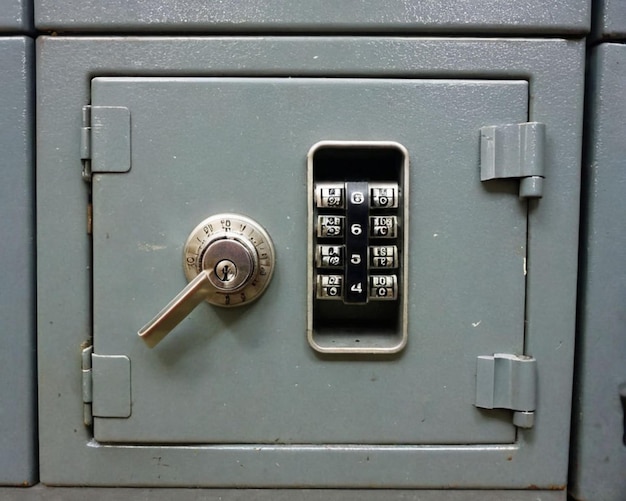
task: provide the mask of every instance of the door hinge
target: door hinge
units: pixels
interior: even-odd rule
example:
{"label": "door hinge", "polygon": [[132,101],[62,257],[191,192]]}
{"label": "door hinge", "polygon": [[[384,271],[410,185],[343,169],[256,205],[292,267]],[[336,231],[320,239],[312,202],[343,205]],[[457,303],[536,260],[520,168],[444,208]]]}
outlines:
{"label": "door hinge", "polygon": [[536,408],[537,378],[536,359],[528,356],[498,353],[491,356],[477,356],[476,389],[476,396],[475,407],[487,409],[508,409],[513,411],[513,425],[522,428],[531,428],[534,424],[534,412]]}
{"label": "door hinge", "polygon": [[119,355],[98,355],[93,353],[93,346],[82,349],[82,390],[84,422],[86,426],[92,426],[94,417],[107,418],[128,418],[131,414],[131,393],[130,360],[127,356]]}
{"label": "door hinge", "polygon": [[84,105],[82,109],[82,119],[80,139],[80,152],[82,164],[82,175],[84,180],[89,182],[93,173],[121,173],[128,172],[131,166],[130,141],[130,112],[128,108],[117,106],[102,106]]}
{"label": "door hinge", "polygon": [[92,398],[92,362],[91,358],[93,351],[93,346],[88,346],[82,350],[82,358],[81,362],[82,374],[82,389],[83,411],[83,421],[85,425],[90,427],[93,423],[92,404],[93,399]]}
{"label": "door hinge", "polygon": [[82,107],[82,116],[80,134],[80,156],[82,164],[82,176],[84,181],[89,182],[91,181],[91,105],[86,105]]}
{"label": "door hinge", "polygon": [[514,178],[520,178],[519,198],[541,198],[543,194],[543,184],[545,177],[545,124],[538,122],[521,123],[490,126],[480,128],[481,143],[480,147],[481,167],[481,182],[493,179]]}

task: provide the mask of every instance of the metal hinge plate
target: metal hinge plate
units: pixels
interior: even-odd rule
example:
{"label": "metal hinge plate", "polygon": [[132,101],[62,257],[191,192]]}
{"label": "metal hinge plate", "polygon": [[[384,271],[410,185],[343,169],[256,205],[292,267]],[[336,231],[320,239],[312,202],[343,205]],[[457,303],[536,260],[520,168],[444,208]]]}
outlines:
{"label": "metal hinge plate", "polygon": [[84,423],[88,426],[92,426],[94,417],[105,418],[128,418],[131,414],[131,383],[130,360],[127,356],[119,355],[98,355],[93,353],[93,347],[89,346],[82,351],[82,391],[84,411]]}
{"label": "metal hinge plate", "polygon": [[116,106],[97,106],[87,105],[82,107],[82,122],[80,140],[80,150],[83,167],[83,176],[84,180],[90,180],[92,173],[122,173],[127,172],[131,169],[130,122],[130,112],[128,108]]}
{"label": "metal hinge plate", "polygon": [[82,350],[82,358],[81,362],[82,374],[82,389],[83,411],[83,421],[86,426],[92,426],[93,422],[92,405],[93,398],[92,389],[92,363],[91,358],[93,351],[93,346],[88,346]]}
{"label": "metal hinge plate", "polygon": [[545,178],[545,124],[537,122],[520,123],[490,126],[480,128],[481,142],[481,181],[508,178],[520,178],[519,194],[520,198],[541,198],[543,194],[543,182]]}
{"label": "metal hinge plate", "polygon": [[522,428],[531,428],[534,423],[534,412],[536,408],[537,378],[536,358],[522,355],[500,354],[488,356],[478,356],[477,361],[476,384],[476,407],[487,409],[508,409],[514,411],[513,418],[513,424]]}

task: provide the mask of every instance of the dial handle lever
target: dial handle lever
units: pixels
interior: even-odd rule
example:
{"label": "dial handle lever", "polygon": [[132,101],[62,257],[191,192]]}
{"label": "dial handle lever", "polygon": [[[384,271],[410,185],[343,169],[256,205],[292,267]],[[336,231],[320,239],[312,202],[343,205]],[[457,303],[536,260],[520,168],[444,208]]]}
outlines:
{"label": "dial handle lever", "polygon": [[151,320],[138,331],[138,334],[151,349],[155,346],[202,302],[214,291],[214,287],[209,278],[207,270],[203,270],[180,292]]}
{"label": "dial handle lever", "polygon": [[271,278],[274,266],[274,249],[270,237],[258,223],[242,215],[225,213],[212,216],[201,222],[190,234],[184,247],[183,258],[183,268],[189,284],[168,303],[154,318],[137,332],[150,348],[155,346],[203,301],[219,307],[235,307],[244,305],[258,298],[266,288]]}

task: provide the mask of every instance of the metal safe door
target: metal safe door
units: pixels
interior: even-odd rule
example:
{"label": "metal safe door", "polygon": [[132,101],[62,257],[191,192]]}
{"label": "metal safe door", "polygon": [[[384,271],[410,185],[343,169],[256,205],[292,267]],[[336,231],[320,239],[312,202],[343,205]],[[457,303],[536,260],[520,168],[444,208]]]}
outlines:
{"label": "metal safe door", "polygon": [[[95,439],[105,442],[142,443],[254,443],[455,444],[515,442],[515,431],[508,411],[481,411],[474,406],[477,356],[501,353],[523,354],[525,293],[526,203],[518,200],[515,180],[480,182],[480,127],[527,121],[528,89],[526,81],[284,78],[97,78],[92,81],[92,104],[112,117],[110,123],[91,123],[103,139],[93,143],[93,307],[94,363],[93,402]],[[409,153],[408,341],[403,350],[390,356],[318,354],[306,341],[307,200],[306,155],[313,145],[321,141],[394,141],[404,146]],[[202,303],[154,349],[147,348],[136,332],[188,283],[183,270],[183,247],[190,232],[208,216],[236,212],[261,224],[273,240],[276,256],[274,276],[265,293],[253,303],[234,309]]]}

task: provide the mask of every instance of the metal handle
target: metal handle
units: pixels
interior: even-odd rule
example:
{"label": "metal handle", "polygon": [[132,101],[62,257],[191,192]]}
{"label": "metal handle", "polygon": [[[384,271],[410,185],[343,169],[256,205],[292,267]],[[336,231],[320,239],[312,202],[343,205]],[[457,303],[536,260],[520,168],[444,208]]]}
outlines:
{"label": "metal handle", "polygon": [[179,293],[150,321],[138,331],[138,334],[151,349],[155,346],[202,302],[206,299],[209,294],[215,289],[209,279],[209,275],[207,271],[203,270]]}
{"label": "metal handle", "polygon": [[270,237],[258,223],[242,215],[225,213],[212,216],[199,223],[189,236],[185,245],[183,255],[183,268],[189,284],[168,303],[154,318],[138,331],[138,335],[143,339],[150,348],[154,347],[204,300],[217,307],[233,307],[245,305],[259,297],[267,286],[271,278],[274,266],[274,249]]}

